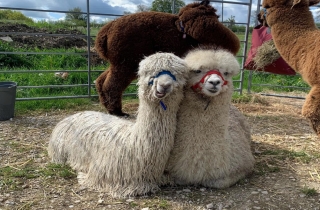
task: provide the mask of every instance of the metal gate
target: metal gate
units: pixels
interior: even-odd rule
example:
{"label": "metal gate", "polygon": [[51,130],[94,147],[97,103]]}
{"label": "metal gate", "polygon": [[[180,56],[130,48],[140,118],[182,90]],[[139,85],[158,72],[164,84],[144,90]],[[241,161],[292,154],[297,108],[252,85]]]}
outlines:
{"label": "metal gate", "polygon": [[[49,95],[28,97],[28,93],[23,97],[18,97],[16,101],[39,100],[75,98],[87,98],[96,97],[97,95],[94,89],[94,84],[92,74],[98,74],[104,71],[104,69],[98,70],[93,70],[90,57],[94,54],[91,50],[93,46],[91,31],[90,17],[95,16],[107,16],[113,19],[123,15],[104,13],[94,13],[90,12],[90,0],[84,0],[86,3],[86,11],[80,13],[86,15],[86,34],[84,35],[49,33],[36,33],[14,32],[9,32],[1,31],[0,36],[18,35],[23,36],[33,36],[38,37],[42,36],[51,37],[79,37],[85,39],[87,43],[86,52],[47,52],[25,51],[24,52],[18,51],[10,51],[4,50],[0,51],[0,55],[13,55],[17,54],[28,55],[64,55],[69,56],[78,55],[87,56],[87,70],[71,69],[73,70],[63,70],[63,72],[72,73],[83,73],[87,74],[87,78],[86,82],[78,84],[61,84],[57,85],[53,84],[37,85],[33,84],[23,85],[19,85],[19,80],[17,90],[29,90],[42,88],[47,89],[66,88],[81,87],[86,89],[86,94],[76,95],[69,95],[57,96]],[[229,1],[220,0],[220,1],[211,0],[211,4],[217,9],[220,16],[220,21],[226,24],[228,24],[226,19],[228,14],[230,14],[229,10],[231,6],[243,9],[245,18],[245,22],[235,22],[236,25],[241,25],[245,27],[245,31],[239,35],[241,38],[241,49],[238,55],[239,61],[243,66],[247,52],[248,44],[249,30],[252,0],[249,0],[245,2]],[[62,71],[58,69],[56,70],[25,70],[23,69],[11,71],[4,69],[0,70],[0,74],[4,74],[8,75],[15,74],[19,74],[23,75],[28,74],[53,74]],[[62,11],[46,9],[37,9],[9,7],[0,7],[0,9],[5,9],[17,11],[47,12],[54,13],[63,13],[67,14],[73,12],[67,11]],[[241,94],[243,90],[244,69],[242,67],[239,79],[235,80],[235,91],[237,91]],[[174,1],[172,1],[173,9],[174,7]],[[128,95],[136,95],[135,93],[133,94],[125,94]],[[193,2],[184,2],[187,4]]]}
{"label": "metal gate", "polygon": [[[251,90],[255,87],[257,87],[276,88],[282,90],[296,90],[306,92],[308,92],[310,89],[306,83],[305,87],[301,87],[305,85],[297,86],[276,84],[260,83],[255,83],[253,82],[254,76],[262,76],[260,75],[270,76],[271,73],[261,72],[255,71],[257,72],[251,71],[249,71],[248,84],[247,89],[248,93],[252,93],[253,91]],[[301,99],[305,99],[304,94],[298,94],[292,93],[294,94],[288,94],[290,93],[285,94],[286,91],[279,91],[279,93],[268,93],[261,91],[263,92],[257,92],[261,95],[267,96],[271,96],[289,98]],[[277,78],[285,80],[289,80],[291,78],[298,79],[302,81],[301,75],[297,74],[298,75],[276,75]],[[261,4],[262,0],[257,0],[257,5],[256,10],[258,14],[262,5]],[[316,5],[316,6],[312,8],[320,8],[320,5]],[[258,21],[256,19],[255,25],[258,25]]]}

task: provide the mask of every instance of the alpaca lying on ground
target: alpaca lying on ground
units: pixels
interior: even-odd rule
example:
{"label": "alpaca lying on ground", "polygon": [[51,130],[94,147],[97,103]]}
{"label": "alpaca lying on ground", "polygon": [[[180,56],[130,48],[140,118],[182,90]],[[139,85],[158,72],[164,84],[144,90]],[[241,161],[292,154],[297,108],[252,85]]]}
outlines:
{"label": "alpaca lying on ground", "polygon": [[238,37],[218,20],[219,16],[216,13],[216,9],[209,5],[210,1],[204,0],[200,3],[199,2],[186,5],[181,9],[178,15],[158,12],[142,12],[121,17],[103,26],[97,35],[95,44],[95,48],[101,58],[106,59],[110,64],[109,68],[98,77],[96,81],[96,87],[99,94],[100,101],[106,108],[110,114],[121,116],[128,115],[122,112],[122,107],[121,100],[123,92],[130,83],[136,78],[136,74],[140,60],[144,57],[160,51],[173,53],[178,56],[181,56],[191,49],[200,45],[205,46],[211,46],[223,48],[228,50],[234,54],[236,54],[240,48],[240,43]]}
{"label": "alpaca lying on ground", "polygon": [[164,171],[166,163],[173,145],[176,126],[176,114],[183,96],[183,87],[186,82],[188,67],[182,59],[170,53],[156,53],[142,60],[139,67],[138,94],[140,102],[136,122],[114,116],[97,112],[89,111],[79,113],[66,118],[57,124],[52,133],[48,150],[53,163],[68,164],[79,173],[79,181],[82,185],[110,192],[113,196],[120,197],[139,195],[157,190],[159,181]]}
{"label": "alpaca lying on ground", "polygon": [[271,28],[271,33],[276,47],[283,58],[296,72],[300,73],[304,81],[305,81],[312,87],[303,106],[302,111],[303,116],[309,119],[314,130],[320,138],[320,31],[315,25],[312,13],[309,10],[309,6],[318,4],[320,0],[264,0],[262,6],[264,8],[261,15],[265,21],[265,25],[270,26]]}
{"label": "alpaca lying on ground", "polygon": [[178,111],[176,136],[174,146],[167,164],[167,170],[169,177],[171,177],[175,183],[183,185],[192,184],[197,184],[210,187],[221,188],[228,187],[247,175],[253,169],[254,159],[251,152],[250,143],[250,129],[243,116],[235,107],[231,106],[231,99],[233,91],[232,76],[238,73],[240,68],[237,59],[231,54],[223,50],[195,50],[186,55],[185,60],[192,70],[189,76],[189,80],[185,89],[185,96]]}

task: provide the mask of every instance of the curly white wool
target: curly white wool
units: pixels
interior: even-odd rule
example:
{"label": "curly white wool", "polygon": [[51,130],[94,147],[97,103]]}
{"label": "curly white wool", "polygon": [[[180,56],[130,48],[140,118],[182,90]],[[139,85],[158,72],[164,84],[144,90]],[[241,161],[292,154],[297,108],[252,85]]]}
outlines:
{"label": "curly white wool", "polygon": [[[158,190],[158,186],[173,144],[176,127],[176,114],[183,96],[183,88],[186,82],[188,68],[184,60],[170,53],[157,53],[144,59],[140,64],[138,73],[139,77],[138,86],[139,106],[136,121],[129,120],[98,112],[88,111],[75,114],[66,118],[57,124],[52,133],[49,144],[48,151],[53,163],[68,164],[78,172],[79,184],[109,192],[116,197],[135,196]],[[171,72],[157,77],[163,70]]]}
{"label": "curly white wool", "polygon": [[[236,108],[231,105],[231,99],[233,91],[232,76],[236,75],[240,69],[237,59],[227,51],[219,50],[198,49],[188,53],[185,60],[191,69],[187,86],[185,92],[185,96],[181,104],[178,114],[177,128],[174,147],[171,153],[167,166],[168,173],[173,179],[175,183],[184,185],[191,184],[197,184],[210,187],[223,188],[230,186],[253,170],[254,160],[250,147],[250,129],[243,116]],[[217,73],[207,76],[209,71],[214,69],[218,70],[221,74],[223,78],[217,79]],[[191,89],[203,78],[204,83],[200,85],[203,89]]]}

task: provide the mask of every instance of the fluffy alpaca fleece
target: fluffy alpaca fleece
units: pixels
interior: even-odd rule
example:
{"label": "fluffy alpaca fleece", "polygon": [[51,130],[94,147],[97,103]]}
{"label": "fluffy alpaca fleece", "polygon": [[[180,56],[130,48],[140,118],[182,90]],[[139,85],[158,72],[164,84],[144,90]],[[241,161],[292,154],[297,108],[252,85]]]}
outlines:
{"label": "fluffy alpaca fleece", "polygon": [[[192,184],[218,188],[223,188],[228,187],[236,182],[252,171],[254,163],[254,159],[251,152],[250,143],[250,129],[245,119],[239,111],[233,106],[230,107],[233,90],[232,77],[239,72],[240,67],[236,58],[228,52],[221,50],[195,50],[186,55],[185,60],[192,70],[191,70],[185,91],[185,96],[182,102],[178,114],[177,121],[177,128],[174,147],[169,158],[167,166],[167,173],[175,183],[182,185]],[[212,69],[218,70],[221,74],[221,77],[216,74],[208,75]]]}
{"label": "fluffy alpaca fleece", "polygon": [[110,64],[109,68],[98,77],[96,81],[96,87],[99,94],[100,101],[106,108],[109,113],[120,116],[127,115],[122,110],[121,100],[123,91],[136,77],[136,73],[138,68],[138,64],[143,57],[160,51],[173,53],[178,56],[182,56],[191,49],[198,46],[217,46],[236,54],[240,48],[240,43],[237,36],[220,22],[216,13],[216,9],[209,5],[210,1],[206,0],[200,2],[189,4],[182,8],[178,15],[158,12],[142,12],[121,17],[103,26],[97,35],[95,44],[95,48],[101,58],[106,59]]}
{"label": "fluffy alpaca fleece", "polygon": [[311,87],[311,89],[302,108],[302,114],[309,119],[314,130],[320,138],[320,58],[320,31],[315,25],[312,13],[309,10],[309,6],[318,4],[320,0],[264,0],[262,6],[267,10],[262,10],[262,16],[270,28],[277,49],[286,62],[296,71],[302,75],[303,80],[307,82]]}
{"label": "fluffy alpaca fleece", "polygon": [[79,183],[85,186],[110,192],[114,197],[122,197],[140,195],[158,190],[157,184],[162,175],[174,141],[174,135],[176,128],[176,114],[183,96],[183,87],[186,82],[188,68],[182,59],[170,53],[158,53],[148,57],[141,61],[139,69],[138,93],[140,104],[138,109],[136,121],[125,119],[102,113],[90,111],[82,112],[68,117],[57,124],[52,133],[48,149],[52,162],[67,164],[79,172]]}

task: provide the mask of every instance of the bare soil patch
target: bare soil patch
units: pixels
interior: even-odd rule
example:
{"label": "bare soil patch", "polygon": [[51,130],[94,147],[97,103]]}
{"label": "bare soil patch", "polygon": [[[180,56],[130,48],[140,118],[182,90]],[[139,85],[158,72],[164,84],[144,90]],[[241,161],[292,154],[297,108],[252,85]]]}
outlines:
{"label": "bare soil patch", "polygon": [[[62,53],[64,49],[75,48],[86,50],[88,49],[87,43],[87,39],[84,33],[77,29],[71,29],[62,28],[54,30],[50,30],[45,28],[32,27],[25,24],[11,23],[0,22],[0,32],[12,32],[14,33],[9,33],[2,37],[9,37],[14,41],[11,43],[19,52],[19,49],[23,49],[24,52],[26,48],[27,49],[37,49],[41,50],[56,49],[60,49]],[[90,37],[91,55],[91,64],[93,65],[102,64],[106,62],[98,56],[93,46],[95,41]],[[0,39],[0,43],[5,41]]]}
{"label": "bare soil patch", "polygon": [[[107,194],[88,189],[84,189],[78,184],[73,172],[67,168],[63,169],[56,168],[50,165],[46,150],[50,134],[55,124],[66,116],[77,112],[79,110],[43,112],[32,113],[28,115],[17,116],[11,120],[0,122],[0,209],[145,209],[266,209],[320,209],[320,149],[320,143],[318,138],[313,132],[307,121],[300,114],[304,100],[261,96],[269,103],[239,103],[235,104],[246,116],[252,128],[252,150],[257,160],[253,174],[230,188],[222,190],[191,186],[179,187],[162,187],[160,192],[148,196],[126,199],[113,199]],[[137,107],[137,103],[130,103],[125,105],[125,111],[133,113]],[[104,111],[99,105],[95,104],[89,109]]]}

